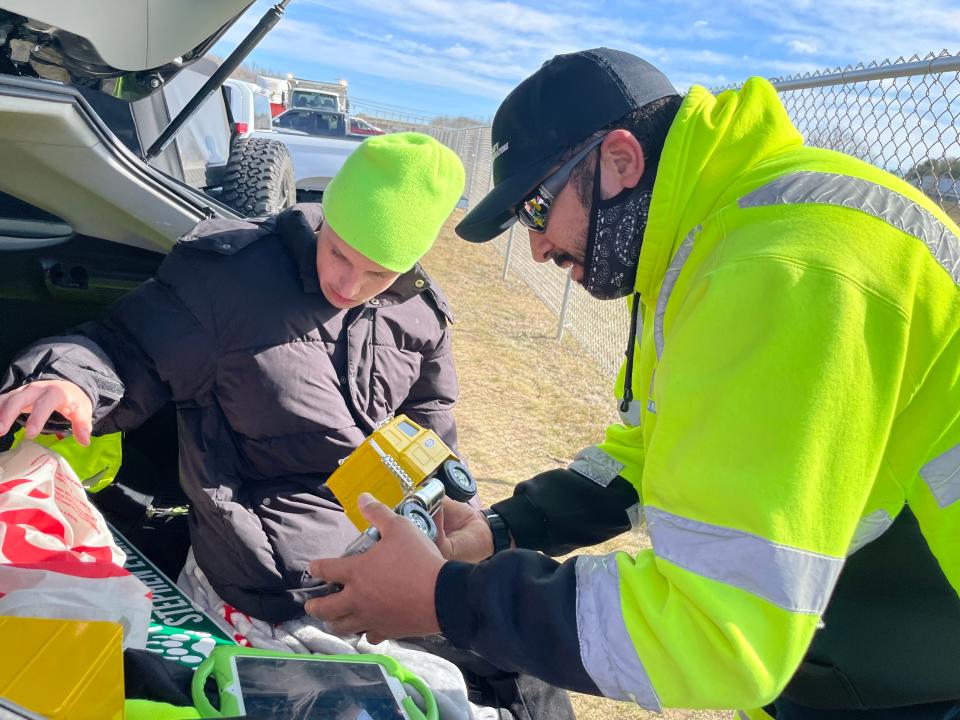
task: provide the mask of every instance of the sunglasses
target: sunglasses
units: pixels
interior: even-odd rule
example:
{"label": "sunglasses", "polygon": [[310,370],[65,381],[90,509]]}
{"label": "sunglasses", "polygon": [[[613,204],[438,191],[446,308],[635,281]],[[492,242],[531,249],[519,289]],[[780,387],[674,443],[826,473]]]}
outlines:
{"label": "sunglasses", "polygon": [[556,170],[538,185],[536,189],[515,209],[515,214],[519,222],[533,232],[541,233],[545,232],[548,220],[548,215],[551,204],[567,183],[574,168],[596,147],[602,142],[605,136],[601,136],[590,143]]}

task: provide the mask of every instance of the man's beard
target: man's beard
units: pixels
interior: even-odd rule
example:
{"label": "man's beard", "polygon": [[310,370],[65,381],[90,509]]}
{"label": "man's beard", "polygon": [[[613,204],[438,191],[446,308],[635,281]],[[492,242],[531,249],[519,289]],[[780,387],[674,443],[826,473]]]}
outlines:
{"label": "man's beard", "polygon": [[583,284],[588,293],[600,300],[621,298],[631,293],[634,288],[641,245],[647,222],[656,167],[647,167],[636,187],[626,188],[612,198],[603,201],[600,196],[600,165],[598,161],[595,173],[592,204],[590,210],[590,221],[586,237],[585,270]]}

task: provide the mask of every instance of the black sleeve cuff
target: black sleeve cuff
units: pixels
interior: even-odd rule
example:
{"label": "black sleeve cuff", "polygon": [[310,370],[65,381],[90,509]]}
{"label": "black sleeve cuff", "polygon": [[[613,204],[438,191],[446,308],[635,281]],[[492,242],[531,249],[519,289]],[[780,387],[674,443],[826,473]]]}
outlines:
{"label": "black sleeve cuff", "polygon": [[542,550],[549,542],[548,523],[542,511],[533,504],[525,494],[519,494],[515,493],[511,498],[492,504],[491,509],[501,517],[509,530],[514,541],[519,548]]}
{"label": "black sleeve cuff", "polygon": [[469,575],[473,567],[473,564],[456,561],[448,561],[442,566],[437,582],[435,593],[435,610],[442,632],[456,647],[468,649],[476,630],[469,600]]}
{"label": "black sleeve cuff", "polygon": [[[0,393],[31,382],[43,380],[66,380],[80,387],[91,401],[93,413],[93,424],[97,423],[115,407],[124,394],[125,388],[117,376],[113,364],[99,344],[88,336],[79,333],[41,340],[21,352],[12,362],[5,376]],[[47,424],[47,430],[60,432],[71,430],[70,422],[54,422]],[[88,323],[77,330],[95,328],[95,323]]]}
{"label": "black sleeve cuff", "polygon": [[511,498],[493,505],[492,510],[499,514],[509,529],[518,547],[539,551],[552,555],[563,555],[579,548],[596,545],[631,529],[630,508],[638,504],[640,498],[631,483],[618,475],[606,487],[570,469],[557,469],[542,473],[517,485]]}

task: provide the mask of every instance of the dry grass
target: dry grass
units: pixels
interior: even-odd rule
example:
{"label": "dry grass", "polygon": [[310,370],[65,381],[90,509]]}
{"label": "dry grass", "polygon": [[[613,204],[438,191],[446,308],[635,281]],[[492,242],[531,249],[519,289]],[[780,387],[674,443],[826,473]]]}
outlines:
{"label": "dry grass", "polygon": [[[455,314],[454,339],[461,392],[457,413],[461,450],[471,462],[485,505],[509,496],[516,483],[544,470],[567,465],[577,451],[601,440],[605,426],[616,418],[610,380],[572,339],[555,342],[556,319],[521,281],[512,276],[502,281],[502,257],[491,247],[463,242],[455,237],[452,228],[461,216],[458,212],[447,224],[424,265],[449,298]],[[730,717],[728,713],[670,711],[659,717],[631,705],[575,694],[573,700],[579,720],[636,720],[655,717],[713,720]],[[619,549],[634,552],[649,544],[645,535],[638,533],[611,540],[591,552],[604,553]]]}

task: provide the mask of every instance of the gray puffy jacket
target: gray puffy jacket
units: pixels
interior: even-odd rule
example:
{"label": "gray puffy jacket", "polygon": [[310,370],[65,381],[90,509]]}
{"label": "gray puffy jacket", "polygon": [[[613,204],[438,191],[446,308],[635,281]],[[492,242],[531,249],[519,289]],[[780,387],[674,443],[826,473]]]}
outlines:
{"label": "gray puffy jacket", "polygon": [[362,306],[344,312],[328,304],[320,290],[315,267],[315,230],[323,222],[319,205],[298,205],[258,225],[242,221],[206,220],[182,238],[161,265],[155,277],[113,305],[100,320],[78,327],[74,334],[43,340],[24,351],[14,362],[4,383],[6,389],[35,379],[66,378],[83,387],[94,403],[95,434],[133,429],[170,400],[178,413],[181,483],[191,501],[191,539],[197,562],[223,599],[247,614],[277,623],[303,613],[294,596],[310,560],[338,554],[357,533],[324,485],[327,477],[379,421],[391,413],[403,413],[434,430],[452,447],[457,439],[452,411],[458,389],[451,353],[447,302],[418,266],[400,277],[387,291]]}

